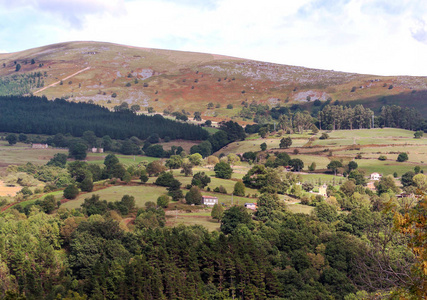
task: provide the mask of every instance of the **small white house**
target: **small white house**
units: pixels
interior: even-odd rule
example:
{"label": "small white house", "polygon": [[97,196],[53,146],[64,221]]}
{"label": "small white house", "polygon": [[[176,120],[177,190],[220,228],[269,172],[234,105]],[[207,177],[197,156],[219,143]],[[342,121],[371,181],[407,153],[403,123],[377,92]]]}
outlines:
{"label": "small white house", "polygon": [[213,205],[218,204],[218,199],[217,197],[209,196],[202,196],[202,204],[208,206],[215,206]]}
{"label": "small white house", "polygon": [[371,180],[380,180],[382,176],[382,175],[376,172],[375,172],[371,174],[370,177]]}
{"label": "small white house", "polygon": [[104,149],[103,148],[99,148],[93,147],[91,150],[92,153],[103,153],[104,151]]}
{"label": "small white house", "polygon": [[35,149],[48,149],[48,144],[44,144],[36,143],[34,144],[32,144],[32,148]]}
{"label": "small white house", "polygon": [[327,185],[323,184],[325,185],[320,186],[319,188],[319,192],[318,194],[324,197],[327,197]]}
{"label": "small white house", "polygon": [[257,204],[255,203],[245,203],[244,207],[245,205],[245,209],[246,208],[253,210],[256,210],[257,208]]}

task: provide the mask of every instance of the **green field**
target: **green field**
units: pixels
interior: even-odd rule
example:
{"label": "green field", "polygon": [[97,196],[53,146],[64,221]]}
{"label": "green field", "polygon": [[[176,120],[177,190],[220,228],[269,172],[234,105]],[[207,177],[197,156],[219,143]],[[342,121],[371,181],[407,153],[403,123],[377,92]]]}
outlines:
{"label": "green field", "polygon": [[149,201],[156,202],[157,198],[163,194],[167,193],[167,192],[165,187],[161,187],[149,185],[142,185],[138,186],[114,186],[93,192],[80,194],[76,199],[67,202],[61,205],[61,207],[72,209],[73,208],[79,208],[82,203],[83,203],[85,198],[88,198],[95,194],[99,195],[101,200],[114,201],[120,201],[123,195],[129,195],[135,197],[135,203],[137,207],[144,207],[145,203]]}
{"label": "green field", "polygon": [[[115,154],[115,155],[119,160],[119,162],[125,165],[140,164],[138,163],[144,162],[144,161],[148,163],[157,160],[159,160],[159,158],[145,156],[135,155],[127,155]],[[88,163],[99,164],[103,164],[105,157],[110,153],[88,153],[87,157]]]}
{"label": "green field", "polygon": [[24,164],[30,162],[34,164],[45,164],[57,153],[64,153],[68,154],[68,150],[62,149],[55,149],[51,148],[47,149],[32,149],[30,144],[18,143],[10,147],[6,141],[0,141],[0,166],[5,166],[11,164],[17,164],[15,165]]}

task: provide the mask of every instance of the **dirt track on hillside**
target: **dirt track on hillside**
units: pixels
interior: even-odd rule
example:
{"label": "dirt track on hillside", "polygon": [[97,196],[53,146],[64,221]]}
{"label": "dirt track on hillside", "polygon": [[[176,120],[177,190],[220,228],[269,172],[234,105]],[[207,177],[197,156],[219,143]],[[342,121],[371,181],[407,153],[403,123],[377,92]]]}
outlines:
{"label": "dirt track on hillside", "polygon": [[64,81],[85,71],[90,69],[92,67],[87,67],[83,69],[62,79],[49,85],[38,90],[33,93],[34,94],[36,94],[50,87],[54,86],[58,84],[62,81]]}

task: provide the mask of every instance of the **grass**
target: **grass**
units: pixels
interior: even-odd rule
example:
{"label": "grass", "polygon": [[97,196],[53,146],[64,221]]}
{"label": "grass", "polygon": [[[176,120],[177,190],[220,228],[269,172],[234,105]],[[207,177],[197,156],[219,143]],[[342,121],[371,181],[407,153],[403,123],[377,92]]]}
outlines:
{"label": "grass", "polygon": [[294,213],[296,213],[311,214],[312,210],[313,212],[314,207],[306,205],[300,204],[301,203],[297,203],[295,204],[287,204],[286,208],[291,212]]}
{"label": "grass", "polygon": [[372,159],[362,159],[360,160],[356,160],[360,169],[365,170],[367,175],[368,175],[374,172],[377,172],[383,175],[391,175],[395,172],[400,176],[405,173],[409,171],[414,171],[415,164],[404,163],[406,162],[401,163],[396,161],[383,161]]}
{"label": "grass", "polygon": [[[63,195],[63,191],[61,189],[60,191],[56,191],[44,194],[44,195],[37,198],[20,202],[19,205],[23,208],[24,208],[29,205],[32,204],[38,200],[42,200],[44,198],[49,195],[54,195],[56,200],[58,200],[62,199]],[[13,206],[12,207],[13,209]]]}
{"label": "grass", "polygon": [[34,164],[45,164],[57,153],[68,153],[68,151],[63,149],[55,149],[51,148],[47,149],[32,149],[30,145],[22,143],[18,143],[10,147],[6,141],[0,141],[0,166],[4,166],[12,164],[17,164],[15,165],[24,164],[30,162]]}
{"label": "grass", "polygon": [[[157,160],[159,160],[159,158],[145,156],[135,155],[127,155],[115,154],[115,155],[119,160],[119,162],[125,165],[138,164],[144,161],[149,162],[147,163]],[[87,155],[88,163],[97,164],[103,164],[105,157],[109,154],[107,153],[91,153]]]}
{"label": "grass", "polygon": [[211,218],[210,213],[210,211],[202,214],[198,213],[179,213],[176,215],[168,215],[167,217],[168,225],[174,227],[180,225],[185,225],[189,226],[194,225],[199,225],[203,226],[210,231],[219,231],[220,226],[220,222]]}
{"label": "grass", "polygon": [[114,201],[120,201],[123,195],[129,195],[135,197],[135,203],[137,207],[144,207],[145,203],[149,201],[156,202],[158,197],[166,193],[167,193],[166,188],[157,186],[147,185],[142,185],[138,186],[114,186],[104,189],[93,192],[81,194],[75,199],[67,202],[61,205],[61,207],[72,209],[73,208],[79,208],[82,203],[83,203],[85,198],[88,198],[95,194],[99,195],[101,200]]}

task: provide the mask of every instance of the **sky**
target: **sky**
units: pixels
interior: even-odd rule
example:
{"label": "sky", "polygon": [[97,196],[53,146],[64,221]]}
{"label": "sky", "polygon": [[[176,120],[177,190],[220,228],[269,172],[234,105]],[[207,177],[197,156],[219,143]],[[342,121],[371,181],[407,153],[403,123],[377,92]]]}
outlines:
{"label": "sky", "polygon": [[108,42],[141,47],[211,53],[275,63],[322,69],[366,74],[427,76],[427,0],[421,0],[204,0],[0,0],[0,53],[14,52],[66,41],[93,41]]}

